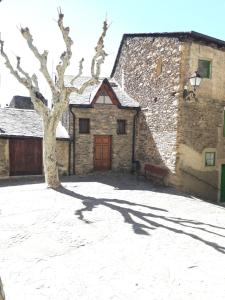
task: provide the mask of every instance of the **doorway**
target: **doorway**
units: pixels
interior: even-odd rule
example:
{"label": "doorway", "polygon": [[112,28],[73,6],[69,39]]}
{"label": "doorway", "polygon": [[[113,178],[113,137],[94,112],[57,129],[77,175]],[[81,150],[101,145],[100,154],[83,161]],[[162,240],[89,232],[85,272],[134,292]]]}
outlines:
{"label": "doorway", "polygon": [[103,171],[112,169],[111,168],[111,145],[112,137],[108,135],[98,135],[94,136],[94,170],[98,170]]}
{"label": "doorway", "polygon": [[221,185],[220,189],[221,187],[220,196],[220,202],[225,202],[225,165],[224,163],[221,167]]}

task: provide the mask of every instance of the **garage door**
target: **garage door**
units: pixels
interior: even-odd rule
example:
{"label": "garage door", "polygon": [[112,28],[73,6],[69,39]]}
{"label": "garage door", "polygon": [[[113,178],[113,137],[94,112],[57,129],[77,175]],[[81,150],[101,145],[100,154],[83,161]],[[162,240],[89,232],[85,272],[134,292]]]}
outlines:
{"label": "garage door", "polygon": [[40,139],[10,139],[9,142],[10,165],[10,174],[11,176],[16,175],[35,175],[42,174],[42,140]]}

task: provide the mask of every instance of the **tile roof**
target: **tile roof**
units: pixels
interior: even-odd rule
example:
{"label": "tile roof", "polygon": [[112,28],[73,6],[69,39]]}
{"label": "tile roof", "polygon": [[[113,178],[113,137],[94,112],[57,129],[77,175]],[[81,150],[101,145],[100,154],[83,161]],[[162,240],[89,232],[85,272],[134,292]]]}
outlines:
{"label": "tile roof", "polygon": [[[101,78],[99,83],[95,85],[87,87],[84,92],[84,93],[80,95],[75,93],[72,93],[69,100],[70,100],[70,104],[75,105],[80,105],[89,106],[94,97],[94,96],[97,92],[104,79],[105,78]],[[117,84],[115,80],[109,78],[109,82],[121,105],[121,107],[128,108],[137,108],[139,107],[139,103],[132,98],[126,93],[122,90],[120,86]],[[91,78],[82,76],[77,79],[74,83],[75,88],[76,87],[80,87],[81,86],[83,82],[84,82]],[[69,75],[65,75],[65,86],[70,87],[73,76]]]}
{"label": "tile roof", "polygon": [[[0,137],[14,136],[17,137],[35,137],[39,138],[43,137],[42,121],[40,116],[33,110],[24,109],[6,108],[0,108]],[[68,140],[69,136],[65,128],[60,124],[57,128],[57,138],[64,138]]]}

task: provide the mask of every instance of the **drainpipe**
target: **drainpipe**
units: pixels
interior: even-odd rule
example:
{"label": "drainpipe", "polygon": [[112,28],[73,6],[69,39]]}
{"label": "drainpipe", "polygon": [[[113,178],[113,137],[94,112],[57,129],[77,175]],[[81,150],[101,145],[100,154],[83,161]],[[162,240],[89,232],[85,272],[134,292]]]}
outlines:
{"label": "drainpipe", "polygon": [[[71,174],[71,137],[69,140],[69,145],[68,160],[68,173],[70,177]],[[70,129],[70,124],[69,126],[69,131]]]}
{"label": "drainpipe", "polygon": [[139,108],[138,110],[137,108],[136,113],[133,118],[133,127],[132,144],[132,172],[138,171],[140,169],[140,165],[139,161],[136,161],[135,153],[136,139],[136,129],[137,119],[139,111]]}
{"label": "drainpipe", "polygon": [[[75,120],[76,118],[74,112],[72,110],[72,104],[71,106],[70,104],[69,109],[72,115],[73,119],[73,134],[72,132],[73,136],[72,140],[73,144],[73,149],[72,154],[73,166],[72,164],[73,169],[71,170],[73,170],[72,174],[75,175]],[[71,145],[70,148],[71,150]]]}

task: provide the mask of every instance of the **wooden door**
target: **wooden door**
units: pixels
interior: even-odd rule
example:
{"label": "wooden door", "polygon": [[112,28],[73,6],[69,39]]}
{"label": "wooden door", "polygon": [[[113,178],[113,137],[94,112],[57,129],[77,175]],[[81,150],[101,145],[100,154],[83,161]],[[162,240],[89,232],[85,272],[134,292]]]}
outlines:
{"label": "wooden door", "polygon": [[10,174],[11,176],[16,175],[35,175],[42,174],[42,140],[40,139],[10,139],[9,142],[10,165]]}
{"label": "wooden door", "polygon": [[101,135],[97,136],[94,136],[94,169],[97,170],[107,170],[111,169],[111,136],[105,135]]}
{"label": "wooden door", "polygon": [[221,168],[221,191],[220,200],[221,202],[225,202],[225,165],[222,165]]}

